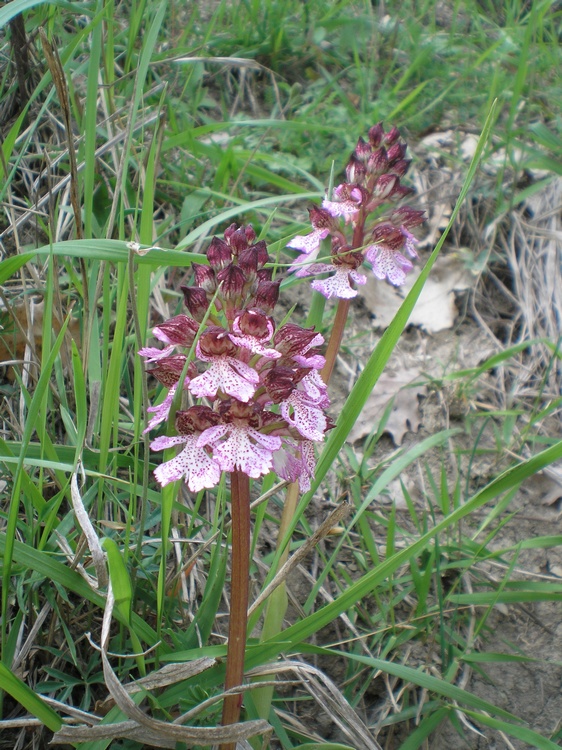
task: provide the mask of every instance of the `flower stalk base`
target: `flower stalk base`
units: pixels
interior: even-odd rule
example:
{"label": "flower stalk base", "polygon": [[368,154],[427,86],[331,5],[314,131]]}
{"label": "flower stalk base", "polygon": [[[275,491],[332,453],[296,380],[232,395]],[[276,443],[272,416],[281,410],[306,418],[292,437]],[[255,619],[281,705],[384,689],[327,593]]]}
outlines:
{"label": "flower stalk base", "polygon": [[[250,529],[250,496],[248,475],[241,471],[232,471],[231,476],[232,558],[231,595],[225,690],[229,690],[242,684],[243,679],[247,629],[247,615],[249,599],[249,577]],[[223,706],[222,725],[235,724],[239,719],[242,702],[242,694],[236,694],[225,697]],[[221,750],[235,750],[235,743],[221,744]]]}

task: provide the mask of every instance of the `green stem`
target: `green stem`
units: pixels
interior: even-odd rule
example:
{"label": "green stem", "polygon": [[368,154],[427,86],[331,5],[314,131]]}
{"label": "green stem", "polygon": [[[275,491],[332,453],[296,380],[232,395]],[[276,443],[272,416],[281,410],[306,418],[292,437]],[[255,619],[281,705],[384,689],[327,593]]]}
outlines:
{"label": "green stem", "polygon": [[[247,629],[247,614],[249,598],[250,505],[249,477],[241,471],[232,471],[231,477],[232,556],[231,595],[225,690],[241,685],[243,679]],[[235,724],[239,719],[242,701],[241,695],[237,694],[225,697],[223,705],[222,725]],[[221,750],[235,750],[235,743],[221,744]]]}

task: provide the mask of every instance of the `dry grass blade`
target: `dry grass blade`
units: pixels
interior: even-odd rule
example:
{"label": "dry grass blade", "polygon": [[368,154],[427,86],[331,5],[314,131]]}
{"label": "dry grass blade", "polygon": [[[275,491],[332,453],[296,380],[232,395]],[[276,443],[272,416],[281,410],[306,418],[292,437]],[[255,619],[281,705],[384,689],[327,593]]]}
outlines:
{"label": "dry grass blade", "polygon": [[[4,242],[9,236],[30,221],[34,220],[41,210],[48,206],[54,196],[66,188],[69,184],[71,180],[71,175],[67,174],[49,187],[49,191],[36,200],[32,209],[26,208],[24,212],[18,219],[10,221],[8,225],[0,234],[0,242]],[[123,131],[117,133],[113,138],[107,141],[95,150],[95,158],[99,159],[125,139],[128,135],[127,131]],[[133,133],[146,128],[153,123],[159,118],[159,114],[153,113],[142,119],[135,121],[132,131]],[[77,172],[80,173],[85,169],[85,162],[83,161],[77,164]],[[13,206],[13,208],[19,208],[19,206]]]}
{"label": "dry grass blade", "polygon": [[[502,237],[513,279],[516,300],[519,306],[518,340],[545,338],[555,343],[560,338],[562,309],[562,220],[560,214],[560,207],[562,200],[562,178],[557,178],[525,202],[525,208],[532,216],[526,218],[520,211],[513,212],[511,219],[512,224],[508,237]],[[547,367],[552,356],[551,350],[544,346],[536,347],[531,377],[537,368]],[[549,384],[558,396],[562,364],[559,360],[552,369]]]}
{"label": "dry grass blade", "polygon": [[68,87],[62,65],[56,48],[49,41],[43,28],[39,27],[39,32],[43,49],[60,102],[66,132],[70,165],[70,197],[75,219],[76,235],[79,240],[83,238],[81,211],[79,199],[77,166],[72,125]]}
{"label": "dry grass blade", "polygon": [[150,730],[134,721],[126,721],[108,725],[99,725],[91,727],[65,726],[55,734],[50,744],[72,744],[100,740],[129,739],[141,741],[146,745],[154,747],[175,748],[177,743],[173,740],[164,740],[158,735],[154,735]]}
{"label": "dry grass blade", "polygon": [[[490,289],[482,285],[483,302],[477,304],[475,311],[478,320],[500,349],[530,340],[532,344],[498,371],[498,392],[505,395],[500,402],[503,408],[519,399],[543,402],[560,398],[560,379],[562,375],[562,361],[559,350],[553,354],[553,347],[560,344],[562,305],[562,220],[560,214],[562,195],[562,178],[556,177],[512,210],[503,223],[493,222],[487,231],[489,247],[499,246],[502,251],[497,264],[489,269],[488,276],[494,284]],[[495,314],[496,318],[490,318],[490,310]],[[501,318],[497,317],[497,310],[501,310]]]}
{"label": "dry grass blade", "polygon": [[108,582],[108,575],[106,561],[106,557],[91,521],[82,501],[78,486],[77,476],[77,472],[74,472],[71,479],[71,494],[73,506],[77,521],[87,540],[97,574],[97,588],[104,588]]}
{"label": "dry grass blade", "polygon": [[[217,660],[209,657],[203,657],[192,662],[168,664],[155,672],[132,682],[126,685],[122,686],[130,696],[141,691],[146,691],[164,688],[176,683],[190,678],[215,665]],[[115,705],[115,701],[110,695],[106,700],[99,704],[99,711],[105,714]]]}
{"label": "dry grass blade", "polygon": [[[225,727],[185,727],[151,718],[132,700],[128,692],[121,684],[112,669],[107,656],[107,649],[114,602],[114,597],[111,585],[109,585],[102,630],[102,643],[101,654],[106,685],[114,702],[128,718],[129,720],[110,725],[90,727],[65,727],[55,734],[53,743],[73,743],[98,739],[108,739],[125,738],[141,740],[147,746],[170,748],[176,747],[176,742],[184,742],[189,747],[196,745],[210,745],[227,742],[239,742],[259,734],[269,733],[270,728],[268,723],[260,720],[246,722]],[[212,666],[213,660],[202,659],[190,665],[192,676]],[[178,675],[177,664],[168,673]]]}
{"label": "dry grass blade", "polygon": [[262,592],[257,598],[249,609],[248,615],[250,616],[265,600],[286,578],[289,574],[306,556],[318,543],[322,539],[328,534],[330,530],[340,522],[351,510],[351,505],[347,503],[341,503],[330,515],[304,544],[287,561],[281,568],[271,582]]}
{"label": "dry grass blade", "polygon": [[291,671],[297,674],[303,686],[316,702],[342,731],[357,750],[382,750],[381,746],[372,736],[368,728],[349,704],[343,695],[330,678],[319,669],[298,661],[288,660],[276,664],[257,668],[251,671],[248,676],[261,676],[273,672],[277,674],[286,671]]}

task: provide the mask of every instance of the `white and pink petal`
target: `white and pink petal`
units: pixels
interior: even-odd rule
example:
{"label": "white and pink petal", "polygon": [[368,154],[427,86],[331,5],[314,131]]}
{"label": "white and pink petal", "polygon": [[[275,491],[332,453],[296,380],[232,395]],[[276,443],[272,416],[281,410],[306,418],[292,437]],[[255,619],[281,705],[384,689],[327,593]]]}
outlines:
{"label": "white and pink petal", "polygon": [[345,217],[346,221],[348,221],[354,217],[359,211],[360,207],[353,200],[331,201],[324,199],[322,205],[322,207],[330,213],[334,217]]}
{"label": "white and pink petal", "polygon": [[386,278],[395,286],[399,286],[405,283],[406,277],[406,273],[413,269],[413,264],[404,256],[399,252],[386,247],[382,245],[373,245],[366,250],[366,259],[371,263],[373,271],[376,277],[382,280]]}
{"label": "white and pink petal", "polygon": [[[160,465],[155,469],[154,474],[158,482],[163,486],[183,478],[192,492],[198,492],[203,489],[210,489],[219,483],[221,475],[221,469],[217,462],[204,449],[198,445],[198,436],[194,435],[178,436],[179,439],[167,438],[167,442],[155,440],[152,445],[153,449],[162,449],[171,445],[173,440],[177,444],[184,442],[186,447],[172,459]],[[155,448],[155,444],[162,447]]]}
{"label": "white and pink petal", "polygon": [[278,476],[283,479],[290,482],[297,482],[303,471],[303,467],[301,459],[295,455],[296,451],[296,446],[287,440],[283,440],[281,448],[273,453],[273,469]]}
{"label": "white and pink petal", "polygon": [[307,235],[302,236],[300,235],[295,236],[286,246],[298,250],[305,253],[309,256],[309,260],[313,260],[316,256],[320,247],[320,243],[329,235],[330,231],[327,227],[320,229],[315,229]]}
{"label": "white and pink petal", "polygon": [[315,404],[310,402],[307,398],[305,393],[301,391],[293,391],[289,397],[280,404],[281,414],[288,424],[296,428],[303,437],[309,440],[318,441],[322,441],[324,437],[324,433],[327,427],[327,420],[322,410]]}
{"label": "white and pink petal", "polygon": [[255,386],[259,381],[259,375],[246,364],[229,357],[224,357],[213,360],[208,370],[191,380],[189,387],[190,392],[198,398],[203,397],[214,398],[219,389],[226,394],[234,397],[240,401],[247,403],[255,393]]}
{"label": "white and pink petal", "polygon": [[230,471],[239,470],[254,478],[258,478],[270,472],[273,466],[272,452],[280,448],[281,438],[274,436],[266,436],[249,427],[238,427],[230,424],[227,438],[212,443],[214,457],[223,471]]}
{"label": "white and pink petal", "polygon": [[404,234],[405,240],[404,247],[408,253],[412,258],[419,258],[415,245],[419,243],[415,236],[408,231],[403,225],[401,229],[403,236]]}
{"label": "white and pink petal", "polygon": [[311,284],[312,288],[324,295],[327,298],[336,297],[342,299],[350,299],[357,296],[357,290],[352,288],[350,284],[350,278],[358,284],[366,284],[366,277],[358,272],[339,267],[334,275],[327,278],[314,280]]}
{"label": "white and pink petal", "polygon": [[161,360],[166,358],[173,353],[175,349],[175,345],[170,345],[163,349],[159,349],[155,347],[145,347],[139,350],[138,354],[146,358],[146,362],[153,362]]}
{"label": "white and pink petal", "polygon": [[254,336],[241,334],[242,335],[230,334],[229,335],[230,340],[237,345],[247,349],[253,353],[258,354],[269,359],[276,359],[281,357],[281,354],[274,349],[265,347],[262,342]]}
{"label": "white and pink petal", "polygon": [[154,415],[149,421],[146,428],[144,429],[143,434],[148,432],[160,424],[168,419],[176,389],[175,385],[170,390],[163,401],[159,404],[154,406],[148,407],[147,412]]}
{"label": "white and pink petal", "polygon": [[330,403],[327,387],[320,375],[316,370],[311,370],[301,381],[299,386],[306,394],[307,398],[319,408],[327,408]]}

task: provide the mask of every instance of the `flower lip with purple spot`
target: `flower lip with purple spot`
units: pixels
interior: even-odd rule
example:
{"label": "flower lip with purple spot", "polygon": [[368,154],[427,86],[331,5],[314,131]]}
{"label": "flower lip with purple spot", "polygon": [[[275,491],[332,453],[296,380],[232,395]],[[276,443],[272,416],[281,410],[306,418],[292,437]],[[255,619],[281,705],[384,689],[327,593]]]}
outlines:
{"label": "flower lip with purple spot", "polygon": [[162,436],[154,440],[151,444],[152,450],[161,450],[178,445],[183,445],[183,450],[170,460],[161,464],[155,469],[154,474],[160,485],[164,486],[174,481],[184,479],[189,488],[193,492],[198,492],[204,489],[211,489],[219,483],[221,475],[221,469],[219,464],[198,442],[200,437],[194,434],[171,437]]}

